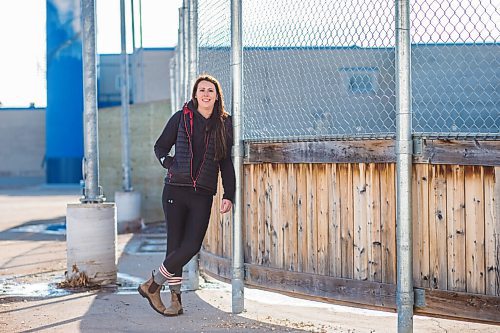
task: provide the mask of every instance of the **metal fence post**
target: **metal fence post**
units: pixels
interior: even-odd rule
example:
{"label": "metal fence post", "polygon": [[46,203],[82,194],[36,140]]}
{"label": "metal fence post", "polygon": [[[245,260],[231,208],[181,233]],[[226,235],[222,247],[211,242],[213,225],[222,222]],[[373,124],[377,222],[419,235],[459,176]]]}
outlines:
{"label": "metal fence post", "polygon": [[[185,41],[185,76],[185,95],[186,93],[185,101],[190,100],[190,88],[193,86],[197,76],[197,17],[197,7],[198,3],[197,0],[185,0],[184,5],[185,16],[184,17],[184,26],[185,30],[184,33],[187,38]],[[198,253],[188,262],[186,269],[189,278],[186,282],[186,287],[191,290],[195,290],[199,289],[199,270]]]}
{"label": "metal fence post", "polygon": [[231,0],[231,63],[232,111],[234,131],[234,143],[233,152],[234,164],[236,175],[236,195],[233,209],[232,272],[232,313],[241,313],[244,309],[244,282],[243,229],[243,202],[242,197],[243,191],[242,187],[243,173],[243,153],[244,149],[242,137],[243,137],[242,124],[242,55],[243,51],[242,36],[242,0]]}
{"label": "metal fence post", "polygon": [[397,169],[397,205],[396,210],[397,236],[397,295],[398,333],[413,333],[413,308],[414,300],[412,275],[412,207],[411,203],[412,147],[412,122],[411,99],[410,54],[411,49],[410,38],[410,9],[409,0],[396,0],[395,13],[395,21],[396,43],[395,47],[396,57],[396,143]]}
{"label": "metal fence post", "polygon": [[131,59],[132,67],[131,75],[129,84],[132,90],[130,98],[132,100],[132,104],[134,104],[136,100],[137,95],[136,92],[137,91],[136,86],[136,68],[137,60],[136,56],[135,23],[135,13],[134,4],[135,0],[130,0],[131,12],[131,24],[132,46],[132,55]]}
{"label": "metal fence post", "polygon": [[183,7],[179,7],[179,18],[178,41],[178,48],[177,52],[178,62],[178,83],[177,81],[178,87],[178,101],[177,108],[180,108],[184,100],[184,41],[184,11]]}
{"label": "metal fence post", "polygon": [[176,69],[177,65],[176,61],[177,59],[175,51],[173,56],[170,60],[169,68],[170,78],[170,96],[171,102],[170,100],[171,110],[171,115],[175,113],[176,105],[177,105],[176,96]]}
{"label": "metal fence post", "polygon": [[[138,63],[139,70],[139,74],[136,78],[136,84],[137,88],[141,92],[136,94],[136,100],[142,102],[146,102],[144,83],[144,55],[143,40],[142,17],[142,0],[139,0],[139,65]],[[140,96],[141,97],[137,97],[137,95]]]}
{"label": "metal fence post", "polygon": [[[189,14],[189,39],[188,52],[188,85],[187,83],[188,92],[190,92],[193,85],[197,77],[198,71],[198,48],[197,44],[198,35],[197,31],[198,11],[198,0],[189,0],[188,8]],[[189,93],[186,99],[190,98]]]}
{"label": "metal fence post", "polygon": [[98,126],[97,105],[96,55],[95,12],[95,5],[94,1],[82,1],[82,30],[83,64],[84,104],[84,144],[85,154],[83,166],[83,174],[85,185],[83,198],[81,199],[82,203],[103,202],[104,199],[100,192],[99,179]]}
{"label": "metal fence post", "polygon": [[[114,203],[103,203],[104,199],[100,193],[99,176],[97,93],[96,61],[95,0],[81,0],[82,48],[83,68],[84,106],[84,146],[85,152],[84,169],[85,189],[81,204],[68,204],[66,214],[67,280],[81,285],[80,281],[82,272],[90,278],[91,282],[103,285],[110,284],[116,285],[117,274],[116,257],[116,207]],[[79,267],[75,273],[74,267]]]}
{"label": "metal fence post", "polygon": [[184,73],[183,80],[183,102],[188,101],[190,97],[189,80],[189,10],[188,6],[190,0],[184,0],[183,9],[183,40],[184,38],[183,45],[183,69]]}
{"label": "metal fence post", "polygon": [[120,7],[121,39],[121,108],[122,112],[121,119],[121,131],[122,145],[121,143],[122,157],[123,181],[122,186],[124,191],[131,191],[130,156],[129,131],[129,69],[128,58],[126,48],[126,35],[125,12],[125,0],[120,0]]}

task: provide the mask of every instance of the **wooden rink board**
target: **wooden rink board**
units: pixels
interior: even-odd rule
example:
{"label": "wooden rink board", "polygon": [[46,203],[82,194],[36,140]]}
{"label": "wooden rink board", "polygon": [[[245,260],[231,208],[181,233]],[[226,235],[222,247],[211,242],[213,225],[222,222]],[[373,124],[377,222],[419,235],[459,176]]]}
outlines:
{"label": "wooden rink board", "polygon": [[[394,285],[396,281],[396,226],[395,163],[254,163],[244,165],[244,247],[245,263],[255,268],[279,270],[286,277],[298,273],[320,275],[326,278],[356,280],[361,284],[355,288],[370,288],[371,283]],[[500,167],[451,165],[414,164],[412,182],[413,192],[414,286],[442,292],[458,292],[460,297],[484,295],[488,305],[485,317],[488,322],[491,309],[500,310],[499,264],[500,234],[499,208],[500,192]],[[231,239],[231,234],[226,232],[232,224],[227,217],[221,217],[215,207],[203,250],[221,258],[231,259],[230,249],[226,245]],[[473,320],[462,313],[473,311],[474,307],[464,305],[453,315]],[[315,285],[305,283],[300,292],[316,295]],[[364,292],[359,292],[360,299],[350,301],[363,303]],[[428,300],[448,299],[440,294]],[[279,288],[294,290],[293,283]],[[214,199],[214,205],[220,204],[220,194]],[[453,307],[453,301],[447,300],[448,306]],[[223,238],[213,236],[221,233],[221,226]],[[214,250],[215,239],[219,250]],[[433,311],[421,312],[432,315]]]}

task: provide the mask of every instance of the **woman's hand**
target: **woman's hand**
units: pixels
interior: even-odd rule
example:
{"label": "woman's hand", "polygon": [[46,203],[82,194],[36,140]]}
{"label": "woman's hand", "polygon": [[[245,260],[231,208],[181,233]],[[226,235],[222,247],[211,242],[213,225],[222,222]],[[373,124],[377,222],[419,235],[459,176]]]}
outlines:
{"label": "woman's hand", "polygon": [[220,211],[222,214],[226,213],[230,211],[232,207],[232,203],[231,201],[227,199],[223,199],[221,204]]}

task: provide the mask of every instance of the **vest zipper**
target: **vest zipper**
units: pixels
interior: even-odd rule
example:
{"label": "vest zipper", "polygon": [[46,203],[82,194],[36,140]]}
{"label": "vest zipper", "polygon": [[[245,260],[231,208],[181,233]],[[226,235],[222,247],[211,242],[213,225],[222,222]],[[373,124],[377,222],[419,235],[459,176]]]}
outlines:
{"label": "vest zipper", "polygon": [[184,124],[186,132],[188,138],[188,142],[191,156],[190,161],[190,176],[192,180],[193,184],[194,191],[196,191],[197,181],[201,173],[204,163],[206,159],[206,155],[208,150],[208,146],[210,137],[210,131],[207,136],[205,133],[205,150],[202,162],[198,170],[196,177],[193,177],[193,160],[194,158],[193,153],[193,149],[192,145],[191,136],[193,132],[193,111],[189,110],[186,102],[185,107],[184,114],[189,113],[191,134],[188,130],[185,117],[184,120]]}
{"label": "vest zipper", "polygon": [[[196,176],[193,180],[194,191],[195,190],[196,192],[196,184],[198,179],[200,175],[206,159],[206,155],[208,150],[208,145],[210,137],[210,133],[207,135],[206,133],[205,138],[205,151],[204,153],[202,162],[199,168]],[[192,150],[192,147],[191,148]]]}

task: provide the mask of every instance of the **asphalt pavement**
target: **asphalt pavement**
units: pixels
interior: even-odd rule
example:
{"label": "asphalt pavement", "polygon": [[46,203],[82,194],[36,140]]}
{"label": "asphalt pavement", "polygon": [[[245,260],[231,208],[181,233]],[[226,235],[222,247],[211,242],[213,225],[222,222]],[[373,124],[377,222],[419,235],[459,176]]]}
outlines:
{"label": "asphalt pavement", "polygon": [[[151,270],[156,269],[163,259],[165,246],[165,229],[162,222],[150,223],[141,232],[118,235],[117,249],[118,257],[118,280],[116,285],[98,289],[86,288],[71,290],[58,287],[58,283],[65,280],[66,260],[65,219],[67,203],[78,203],[80,192],[79,186],[54,186],[25,184],[16,187],[9,183],[8,187],[0,187],[0,332],[344,332],[397,332],[397,314],[374,311],[298,299],[274,293],[245,288],[245,311],[240,314],[231,314],[231,285],[201,274],[200,290],[183,292],[184,315],[176,317],[163,317],[152,310],[147,301],[136,292],[137,286],[150,276]],[[481,324],[414,316],[414,332],[500,332],[500,327]],[[165,291],[161,295],[167,304],[169,292]]]}

